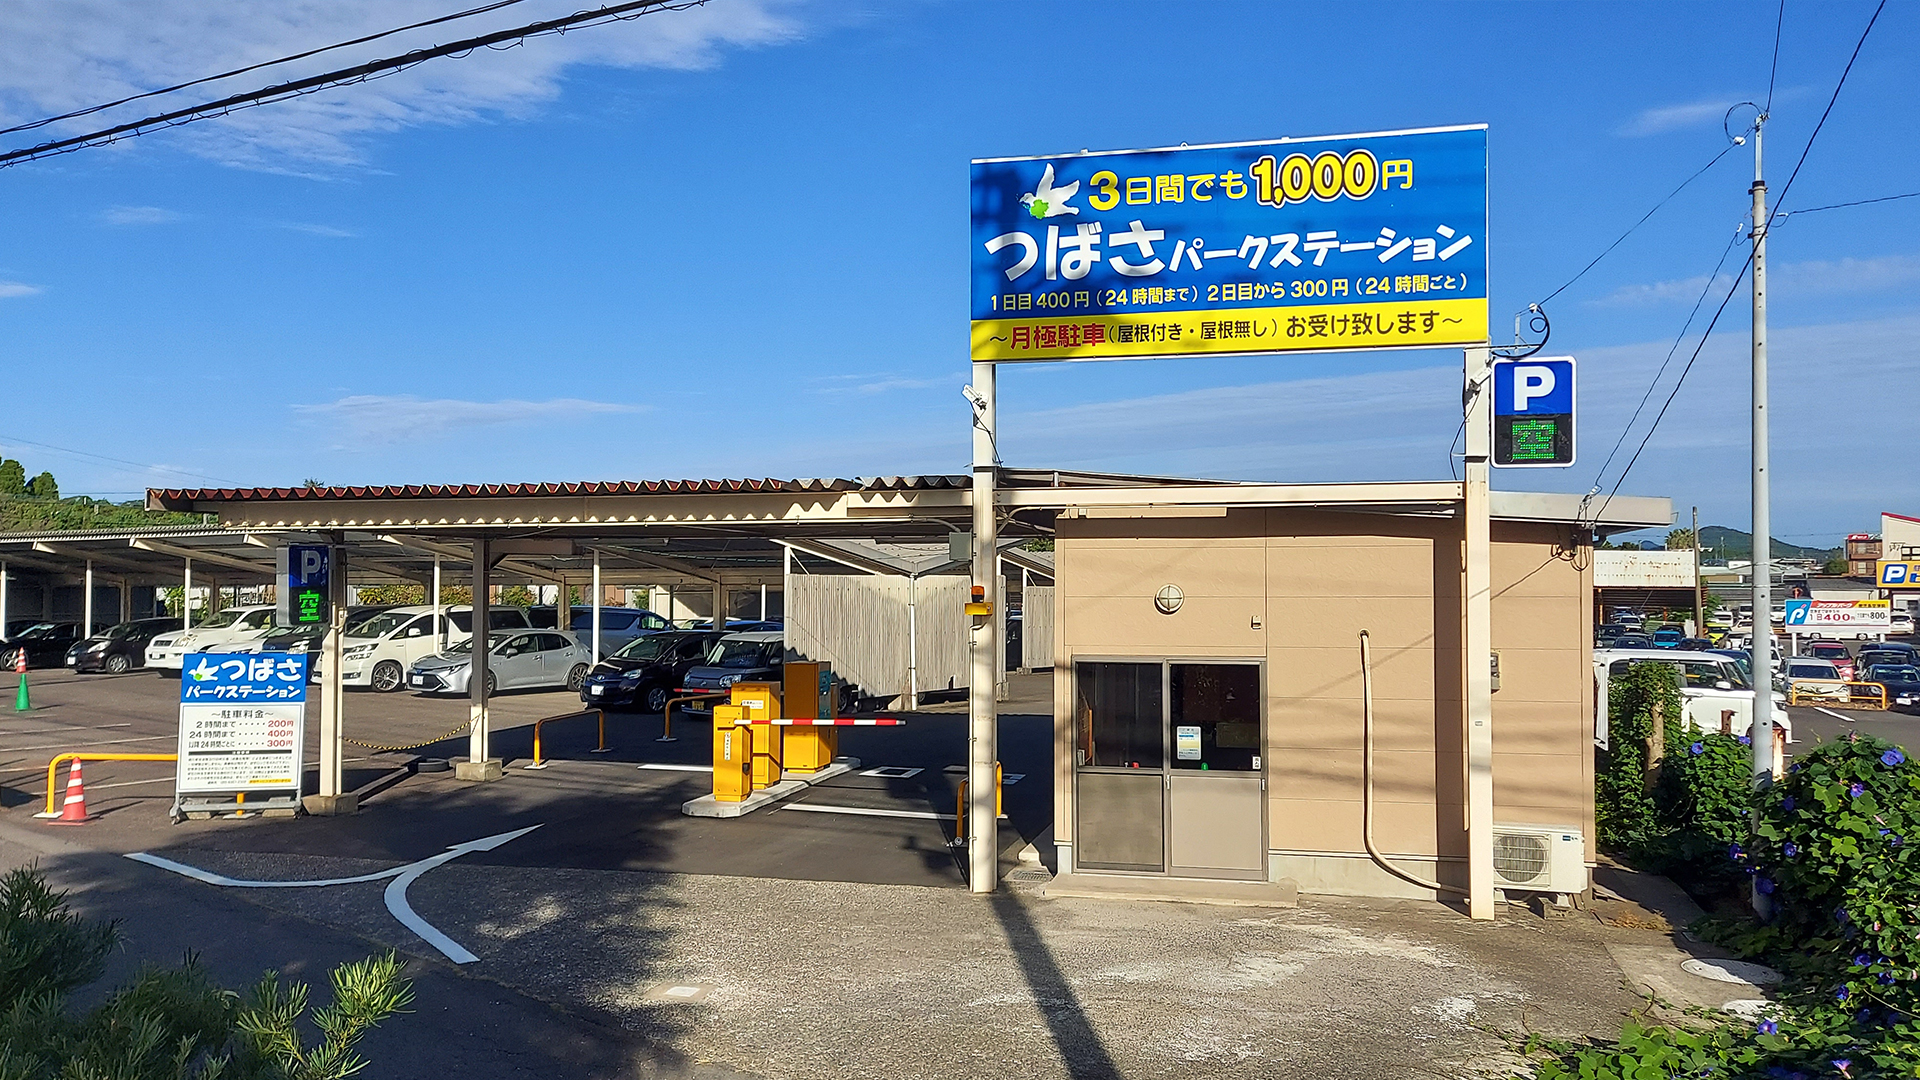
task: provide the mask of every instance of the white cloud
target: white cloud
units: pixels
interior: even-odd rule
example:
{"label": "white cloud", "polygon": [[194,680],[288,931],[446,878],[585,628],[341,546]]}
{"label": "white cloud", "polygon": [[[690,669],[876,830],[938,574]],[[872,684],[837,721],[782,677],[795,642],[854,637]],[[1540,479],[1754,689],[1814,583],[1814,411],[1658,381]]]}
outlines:
{"label": "white cloud", "polygon": [[21,282],[0,280],[0,298],[7,298],[37,295],[44,291],[41,287]]}
{"label": "white cloud", "polygon": [[951,385],[957,390],[965,380],[955,376],[932,378],[913,378],[891,373],[828,376],[822,380],[826,385],[820,387],[818,392],[828,394],[852,394],[869,395],[898,390],[922,390]]}
{"label": "white cloud", "polygon": [[1770,268],[1768,282],[1771,289],[1784,294],[1826,294],[1866,292],[1889,288],[1920,280],[1920,256],[1889,255],[1862,259],[1848,258],[1828,261],[1816,260],[1780,264]]}
{"label": "white cloud", "polygon": [[1716,277],[1713,290],[1707,290],[1708,276],[1702,275],[1681,279],[1641,284],[1622,285],[1607,295],[1587,302],[1593,306],[1645,306],[1675,303],[1692,303],[1698,300],[1703,292],[1723,293],[1733,285],[1733,276],[1722,273]]}
{"label": "white cloud", "polygon": [[[523,117],[558,96],[568,69],[583,65],[699,71],[717,64],[724,50],[790,41],[799,31],[778,0],[736,0],[534,39],[515,47],[435,60],[393,75],[240,112],[150,137],[227,164],[283,171],[336,168],[361,162],[365,137],[421,124],[453,124],[500,116]],[[58,4],[0,4],[0,119],[17,124],[445,14],[448,6],[435,0],[306,0],[256,5],[236,0],[66,0]],[[574,0],[530,0],[502,11],[419,30],[15,136],[15,143],[81,132],[204,100],[574,12]]]}
{"label": "white cloud", "polygon": [[325,403],[292,405],[293,412],[343,440],[335,445],[335,449],[364,449],[368,446],[431,441],[455,430],[538,424],[559,418],[641,412],[645,406],[575,399],[475,401],[455,399],[425,399],[411,395],[353,395]]}
{"label": "white cloud", "polygon": [[356,238],[359,234],[352,231],[322,224],[289,222],[275,223],[280,228],[328,238]]}
{"label": "white cloud", "polygon": [[1739,99],[1731,98],[1718,98],[1651,108],[1641,111],[1619,129],[1618,134],[1631,137],[1651,136],[1720,122],[1725,116],[1727,111]]}
{"label": "white cloud", "polygon": [[180,221],[184,215],[169,209],[151,206],[112,206],[101,212],[100,220],[107,225],[120,226],[134,226],[165,224]]}

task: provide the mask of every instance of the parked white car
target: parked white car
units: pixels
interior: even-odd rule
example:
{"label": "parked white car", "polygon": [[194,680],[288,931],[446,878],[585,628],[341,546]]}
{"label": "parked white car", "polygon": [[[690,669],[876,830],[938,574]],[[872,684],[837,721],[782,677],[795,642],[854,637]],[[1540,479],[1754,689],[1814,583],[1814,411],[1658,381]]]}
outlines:
{"label": "parked white car", "polygon": [[1914,616],[1910,613],[1902,611],[1896,611],[1891,614],[1890,618],[1891,622],[1888,633],[1892,635],[1912,635],[1915,631],[1915,623]]}
{"label": "parked white car", "polygon": [[238,648],[265,636],[273,627],[275,608],[271,606],[230,608],[210,615],[189,630],[160,635],[149,642],[145,652],[145,666],[158,670],[164,675],[179,676],[185,655],[195,652],[220,651],[250,651]]}
{"label": "parked white car", "polygon": [[[560,686],[577,695],[589,669],[589,650],[570,633],[551,630],[530,630],[492,635],[487,664],[487,694],[501,690]],[[472,672],[472,642],[471,637],[439,654],[424,658],[413,664],[406,678],[407,687],[423,693],[468,694]]]}
{"label": "parked white car", "polygon": [[[431,605],[397,607],[378,613],[355,625],[343,640],[341,678],[345,686],[368,686],[378,692],[392,692],[404,688],[407,671],[414,663],[471,638],[472,610],[470,606],[444,607],[436,625]],[[489,622],[492,633],[528,628],[527,614],[517,607],[489,607]],[[321,663],[314,663],[313,681],[320,681]]]}
{"label": "parked white car", "polygon": [[[1734,735],[1748,734],[1752,724],[1753,690],[1734,658],[1715,653],[1661,649],[1595,650],[1593,652],[1596,712],[1595,721],[1596,742],[1605,746],[1610,676],[1623,673],[1634,663],[1657,662],[1672,666],[1679,681],[1687,726],[1713,734],[1723,731],[1723,723]],[[1787,696],[1773,690],[1773,721],[1786,732],[1787,742],[1793,742],[1791,718],[1786,713]]]}
{"label": "parked white car", "polygon": [[1851,692],[1838,667],[1830,661],[1817,658],[1796,656],[1788,658],[1781,680],[1791,701],[1815,700],[1844,703],[1851,700]]}

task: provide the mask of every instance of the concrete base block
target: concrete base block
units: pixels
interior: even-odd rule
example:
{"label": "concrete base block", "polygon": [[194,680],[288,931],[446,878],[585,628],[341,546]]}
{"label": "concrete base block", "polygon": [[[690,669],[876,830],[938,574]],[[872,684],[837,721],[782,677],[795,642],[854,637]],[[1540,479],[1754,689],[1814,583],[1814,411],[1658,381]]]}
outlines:
{"label": "concrete base block", "polygon": [[466,759],[455,759],[453,763],[455,778],[464,781],[490,781],[502,779],[505,774],[502,759],[488,759],[477,762]]}
{"label": "concrete base block", "polygon": [[312,795],[302,798],[302,806],[310,816],[343,816],[357,813],[358,805],[358,796],[351,793],[334,796]]}
{"label": "concrete base block", "polygon": [[714,818],[737,818],[793,796],[816,784],[859,768],[861,763],[857,758],[841,757],[825,768],[809,774],[784,773],[780,782],[753,793],[743,800],[736,802],[724,802],[716,799],[711,794],[687,801],[682,806],[682,813],[687,816]]}
{"label": "concrete base block", "polygon": [[1141,875],[1078,873],[1056,875],[1044,888],[1045,896],[1147,900],[1239,906],[1290,908],[1298,906],[1299,886],[1289,879],[1273,882],[1162,877]]}

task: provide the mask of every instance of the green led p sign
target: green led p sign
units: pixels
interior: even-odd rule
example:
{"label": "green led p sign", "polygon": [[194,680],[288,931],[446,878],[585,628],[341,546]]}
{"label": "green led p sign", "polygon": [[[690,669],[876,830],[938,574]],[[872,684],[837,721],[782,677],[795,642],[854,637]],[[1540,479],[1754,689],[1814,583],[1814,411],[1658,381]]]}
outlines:
{"label": "green led p sign", "polygon": [[277,586],[276,623],[284,627],[326,626],[330,618],[329,587],[332,560],[330,548],[323,545],[285,545],[277,551]]}
{"label": "green led p sign", "polygon": [[1572,357],[1496,361],[1493,366],[1493,465],[1501,467],[1564,467],[1575,463],[1575,364]]}

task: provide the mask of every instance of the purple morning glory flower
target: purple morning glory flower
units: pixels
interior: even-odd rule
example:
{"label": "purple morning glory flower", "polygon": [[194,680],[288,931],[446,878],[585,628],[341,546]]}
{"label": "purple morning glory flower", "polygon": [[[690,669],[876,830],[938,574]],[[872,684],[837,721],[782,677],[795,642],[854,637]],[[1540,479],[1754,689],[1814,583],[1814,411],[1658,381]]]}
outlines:
{"label": "purple morning glory flower", "polygon": [[1796,808],[1797,804],[1795,799],[1791,796],[1786,796],[1782,802],[1782,809],[1787,812],[1792,813]]}
{"label": "purple morning glory flower", "polygon": [[1843,1058],[1833,1059],[1832,1063],[1838,1072],[1844,1077],[1851,1077],[1850,1070],[1852,1063],[1851,1059]]}
{"label": "purple morning glory flower", "polygon": [[1864,784],[1857,782],[1850,784],[1849,791],[1850,797],[1857,798],[1863,795],[1865,791]]}
{"label": "purple morning glory flower", "polygon": [[1882,985],[1893,985],[1896,981],[1895,976],[1890,972],[1883,972],[1877,977],[1877,981]]}
{"label": "purple morning glory flower", "polygon": [[1899,749],[1890,749],[1881,755],[1880,759],[1883,764],[1889,767],[1894,767],[1903,763],[1906,759]]}
{"label": "purple morning glory flower", "polygon": [[1704,752],[1704,746],[1702,742],[1696,741],[1691,744],[1688,751],[1693,755],[1698,756]]}
{"label": "purple morning glory flower", "polygon": [[1784,856],[1790,859],[1797,857],[1800,850],[1799,846],[1790,841],[1784,845],[1783,850]]}
{"label": "purple morning glory flower", "polygon": [[1757,1026],[1758,1033],[1764,1035],[1774,1035],[1778,1033],[1778,1025],[1776,1021],[1772,1020],[1763,1020]]}
{"label": "purple morning glory flower", "polygon": [[1764,895],[1769,895],[1773,893],[1775,889],[1775,884],[1770,879],[1763,877],[1757,877],[1755,883],[1755,890]]}
{"label": "purple morning glory flower", "polygon": [[1848,1000],[1850,996],[1850,992],[1847,987],[1843,986],[1836,989],[1834,996],[1837,1001],[1844,1002]]}
{"label": "purple morning glory flower", "polygon": [[1750,737],[1745,735],[1743,735],[1738,737],[1738,742],[1744,746],[1750,746],[1752,741]]}
{"label": "purple morning glory flower", "polygon": [[1746,856],[1740,844],[1735,843],[1729,845],[1728,853],[1730,858],[1736,859],[1741,859]]}
{"label": "purple morning glory flower", "polygon": [[1871,957],[1867,954],[1863,952],[1855,955],[1852,960],[1855,966],[1865,967],[1871,964]]}

